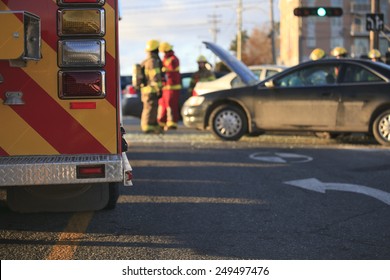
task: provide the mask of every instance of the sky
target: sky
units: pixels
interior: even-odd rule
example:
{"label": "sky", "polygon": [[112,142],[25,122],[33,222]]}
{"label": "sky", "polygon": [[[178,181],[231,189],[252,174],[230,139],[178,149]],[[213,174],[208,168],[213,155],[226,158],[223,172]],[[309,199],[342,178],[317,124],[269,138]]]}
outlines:
{"label": "sky", "polygon": [[[214,42],[229,50],[230,43],[236,38],[237,30],[237,9],[239,0],[150,0],[146,1],[120,0],[121,10],[121,20],[119,24],[119,40],[121,75],[131,75],[132,65],[143,61],[146,56],[145,50],[146,42],[151,39],[170,42],[180,61],[181,72],[191,72],[197,69],[196,59],[200,54],[205,55],[212,64],[218,61],[211,52],[205,48],[202,42],[207,41]],[[270,28],[270,0],[242,0],[243,7],[242,18],[242,29],[250,33],[255,28]],[[278,21],[278,0],[273,0],[274,6],[274,20]],[[214,30],[219,30],[215,34]]]}

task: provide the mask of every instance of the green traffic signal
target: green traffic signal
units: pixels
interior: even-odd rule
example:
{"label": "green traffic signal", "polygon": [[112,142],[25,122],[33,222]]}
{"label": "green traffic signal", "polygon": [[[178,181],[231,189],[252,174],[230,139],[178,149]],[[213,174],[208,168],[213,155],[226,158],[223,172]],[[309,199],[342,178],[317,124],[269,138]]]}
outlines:
{"label": "green traffic signal", "polygon": [[298,17],[316,16],[323,17],[337,17],[342,16],[343,12],[342,8],[340,7],[299,7],[294,9],[294,15]]}
{"label": "green traffic signal", "polygon": [[321,7],[317,9],[317,15],[321,17],[326,16],[327,14],[327,12],[325,8]]}

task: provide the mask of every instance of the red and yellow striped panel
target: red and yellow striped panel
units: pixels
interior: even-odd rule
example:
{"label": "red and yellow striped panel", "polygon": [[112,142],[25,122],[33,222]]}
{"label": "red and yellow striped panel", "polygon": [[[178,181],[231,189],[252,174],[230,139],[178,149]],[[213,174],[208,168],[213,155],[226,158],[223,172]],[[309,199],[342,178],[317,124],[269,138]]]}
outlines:
{"label": "red and yellow striped panel", "polygon": [[[55,0],[0,0],[0,11],[27,11],[40,17],[41,25],[42,47],[41,51],[42,57],[40,61],[28,61],[26,67],[11,67],[8,60],[0,60],[0,74],[3,80],[0,84],[0,155],[43,155],[66,154],[114,154],[120,152],[118,100],[118,64],[116,60],[117,54],[117,27],[116,18],[117,0],[107,0],[104,8],[106,12],[106,34],[103,38],[106,42],[106,65],[104,69],[106,73],[106,98],[84,100],[90,102],[96,102],[96,109],[71,109],[70,102],[75,101],[83,102],[83,100],[61,100],[58,95],[58,86],[57,43],[59,39],[57,35],[57,13],[58,7]],[[4,105],[5,92],[22,92],[25,105]],[[7,26],[19,26],[22,19],[16,15],[7,18]]]}

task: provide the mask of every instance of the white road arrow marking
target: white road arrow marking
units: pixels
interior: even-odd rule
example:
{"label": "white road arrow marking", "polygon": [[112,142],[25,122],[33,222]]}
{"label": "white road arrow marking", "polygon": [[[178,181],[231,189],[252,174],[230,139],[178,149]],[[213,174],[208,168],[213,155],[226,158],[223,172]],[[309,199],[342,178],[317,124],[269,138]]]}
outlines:
{"label": "white road arrow marking", "polygon": [[283,153],[261,152],[259,153],[254,153],[249,156],[250,158],[254,160],[272,163],[305,163],[313,160],[313,158],[305,155],[296,154],[288,153]]}
{"label": "white road arrow marking", "polygon": [[307,178],[309,179],[296,180],[284,182],[286,184],[317,192],[324,193],[328,190],[342,191],[351,192],[362,194],[372,197],[383,202],[388,205],[390,205],[390,193],[380,190],[360,185],[339,183],[326,183],[322,182],[315,178]]}

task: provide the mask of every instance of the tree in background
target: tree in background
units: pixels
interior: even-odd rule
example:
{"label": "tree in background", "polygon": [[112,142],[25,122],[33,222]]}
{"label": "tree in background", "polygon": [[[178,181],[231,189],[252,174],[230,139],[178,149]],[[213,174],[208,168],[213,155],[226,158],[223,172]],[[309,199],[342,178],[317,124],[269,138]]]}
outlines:
{"label": "tree in background", "polygon": [[247,65],[251,65],[272,64],[272,58],[271,39],[268,33],[263,31],[258,28],[254,28],[249,38],[245,43],[243,50],[242,58],[243,62]]}
{"label": "tree in background", "polygon": [[[252,31],[251,36],[248,36],[246,31],[243,31],[242,56],[242,62],[247,65],[251,65],[272,64],[272,54],[270,33],[263,31],[259,28],[255,27]],[[230,50],[236,52],[237,46],[237,39],[232,41],[230,46]]]}

